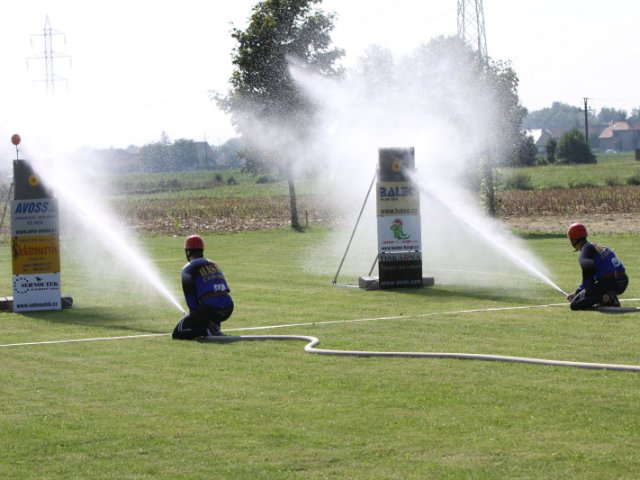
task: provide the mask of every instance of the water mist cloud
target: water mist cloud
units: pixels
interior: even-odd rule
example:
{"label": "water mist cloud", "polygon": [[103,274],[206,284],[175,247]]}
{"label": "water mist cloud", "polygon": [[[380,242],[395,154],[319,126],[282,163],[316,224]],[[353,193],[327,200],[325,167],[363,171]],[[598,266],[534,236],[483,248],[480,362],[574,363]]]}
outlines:
{"label": "water mist cloud", "polygon": [[[455,50],[441,50],[437,56],[424,45],[406,57],[395,60],[377,46],[358,70],[339,80],[322,78],[297,67],[292,67],[292,75],[319,108],[317,134],[303,150],[308,152],[304,160],[321,163],[323,170],[319,188],[335,199],[334,208],[341,209],[346,221],[344,227],[310,257],[323,257],[323,264],[305,266],[325,274],[335,273],[377,164],[379,147],[416,147],[416,182],[422,191],[421,198],[423,256],[424,273],[435,274],[437,283],[484,285],[514,285],[514,278],[539,278],[538,273],[546,275],[544,267],[507,228],[484,214],[478,204],[478,195],[469,191],[470,179],[476,175],[480,159],[486,155],[497,135],[496,100],[468,65],[460,61]],[[377,251],[374,191],[370,197],[360,226],[343,269],[344,275],[367,276]]]}

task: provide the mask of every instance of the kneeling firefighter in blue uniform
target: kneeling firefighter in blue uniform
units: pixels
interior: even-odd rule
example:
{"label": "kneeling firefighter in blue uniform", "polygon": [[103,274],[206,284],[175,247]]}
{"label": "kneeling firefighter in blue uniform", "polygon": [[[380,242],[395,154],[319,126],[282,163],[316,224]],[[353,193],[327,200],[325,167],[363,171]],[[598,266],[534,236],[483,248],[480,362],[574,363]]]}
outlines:
{"label": "kneeling firefighter in blue uniform", "polygon": [[572,310],[581,310],[590,309],[596,306],[608,306],[619,307],[620,305],[617,295],[623,294],[628,285],[629,280],[626,274],[624,266],[612,250],[604,246],[591,243],[587,240],[587,229],[582,223],[574,223],[569,227],[567,235],[574,249],[579,252],[579,261],[582,272],[582,282],[573,294],[567,296]]}
{"label": "kneeling firefighter in blue uniform", "polygon": [[223,273],[215,262],[204,257],[204,241],[199,235],[192,235],[186,239],[184,247],[188,262],[181,271],[182,284],[184,295],[189,311],[178,323],[173,331],[172,338],[177,339],[191,339],[199,337],[224,335],[220,328],[221,323],[230,317],[234,309],[234,305],[227,282]]}

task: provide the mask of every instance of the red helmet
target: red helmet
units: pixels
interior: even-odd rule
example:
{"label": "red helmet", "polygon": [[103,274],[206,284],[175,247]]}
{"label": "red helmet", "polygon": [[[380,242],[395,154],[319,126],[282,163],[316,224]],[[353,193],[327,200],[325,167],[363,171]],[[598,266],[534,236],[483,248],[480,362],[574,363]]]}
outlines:
{"label": "red helmet", "polygon": [[184,246],[185,250],[192,250],[197,249],[204,250],[204,242],[202,238],[200,236],[196,235],[191,235],[185,240],[185,244]]}
{"label": "red helmet", "polygon": [[583,224],[579,223],[574,223],[568,228],[567,235],[570,240],[575,240],[587,237],[587,229]]}

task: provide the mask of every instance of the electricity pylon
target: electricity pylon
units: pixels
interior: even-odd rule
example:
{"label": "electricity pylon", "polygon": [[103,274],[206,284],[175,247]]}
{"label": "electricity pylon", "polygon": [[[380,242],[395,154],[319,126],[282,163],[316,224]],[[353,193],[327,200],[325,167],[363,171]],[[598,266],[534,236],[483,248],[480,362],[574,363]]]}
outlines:
{"label": "electricity pylon", "polygon": [[45,22],[43,33],[39,34],[33,34],[32,37],[37,36],[43,37],[44,43],[44,52],[40,55],[35,56],[30,58],[38,60],[44,60],[45,66],[45,77],[43,81],[45,82],[47,95],[54,95],[55,89],[55,83],[61,81],[65,81],[67,80],[55,74],[54,73],[54,59],[67,57],[69,56],[53,51],[53,35],[65,35],[52,29],[50,23],[49,18],[47,15]]}
{"label": "electricity pylon", "polygon": [[[487,51],[483,5],[482,0],[458,0],[457,27],[458,37],[470,47],[477,52],[480,63],[483,67],[487,67],[489,60]],[[487,213],[493,217],[497,214],[496,180],[494,173],[495,154],[492,154],[492,148],[488,147],[483,156],[480,164],[481,170],[481,185],[486,206]]]}
{"label": "electricity pylon", "polygon": [[457,33],[460,38],[477,52],[481,60],[484,62],[488,59],[485,28],[483,4],[482,0],[458,0],[457,27]]}

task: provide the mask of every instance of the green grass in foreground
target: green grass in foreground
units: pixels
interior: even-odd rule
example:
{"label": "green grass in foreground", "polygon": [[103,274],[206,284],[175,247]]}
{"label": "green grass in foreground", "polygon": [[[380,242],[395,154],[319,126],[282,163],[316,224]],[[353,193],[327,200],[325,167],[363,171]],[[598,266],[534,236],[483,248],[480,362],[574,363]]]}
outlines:
{"label": "green grass in foreground", "polygon": [[[0,421],[0,479],[259,479],[308,478],[391,479],[637,478],[639,469],[640,401],[639,376],[633,373],[458,360],[330,357],[304,354],[302,342],[248,342],[223,345],[173,341],[168,336],[0,348],[2,397]],[[569,312],[567,305],[459,313],[464,310],[562,303],[560,294],[539,283],[519,280],[523,288],[516,289],[487,285],[468,287],[441,285],[421,290],[369,291],[331,286],[334,259],[327,259],[329,275],[301,271],[300,260],[313,254],[310,248],[332,232],[316,229],[302,235],[284,230],[208,237],[208,253],[225,268],[238,307],[234,315],[224,326],[228,333],[243,333],[241,328],[311,322],[316,324],[245,333],[317,335],[323,348],[391,351],[441,351],[502,354],[581,361],[638,364],[638,314],[614,315],[592,312]],[[180,315],[177,309],[153,294],[144,294],[109,273],[115,269],[108,262],[92,264],[87,274],[78,267],[82,259],[64,258],[63,293],[74,296],[75,307],[59,312],[1,313],[0,344],[170,332]],[[570,290],[578,281],[577,261],[563,236],[531,236],[525,241],[552,270],[553,281]],[[140,239],[175,295],[179,295],[178,272],[183,263],[182,239],[158,236]],[[631,285],[622,299],[640,297],[640,287],[633,274],[639,270],[638,235],[593,238],[615,247],[631,274]],[[10,293],[10,253],[6,244],[0,246],[1,287]],[[325,324],[320,322],[401,316],[392,320]]]}

